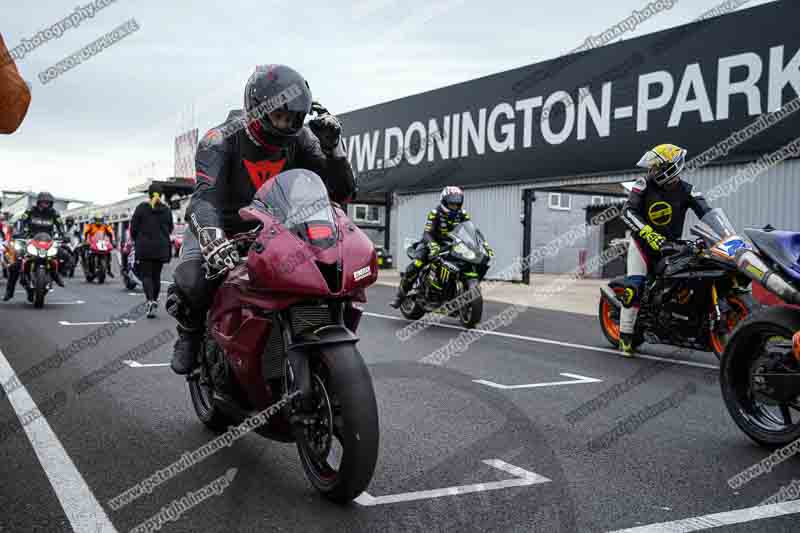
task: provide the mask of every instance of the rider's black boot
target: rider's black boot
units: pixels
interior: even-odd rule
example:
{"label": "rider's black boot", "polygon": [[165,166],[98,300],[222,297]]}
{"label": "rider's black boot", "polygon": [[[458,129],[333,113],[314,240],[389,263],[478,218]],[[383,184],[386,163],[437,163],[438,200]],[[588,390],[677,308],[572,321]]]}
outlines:
{"label": "rider's black boot", "polygon": [[176,374],[183,375],[189,374],[194,367],[197,353],[201,347],[204,334],[203,330],[186,330],[179,325],[177,328],[179,338],[174,345],[174,351],[171,363],[171,368]]}
{"label": "rider's black boot", "polygon": [[63,288],[64,287],[65,287],[62,277],[58,271],[53,271],[51,274],[53,279],[58,286]]}

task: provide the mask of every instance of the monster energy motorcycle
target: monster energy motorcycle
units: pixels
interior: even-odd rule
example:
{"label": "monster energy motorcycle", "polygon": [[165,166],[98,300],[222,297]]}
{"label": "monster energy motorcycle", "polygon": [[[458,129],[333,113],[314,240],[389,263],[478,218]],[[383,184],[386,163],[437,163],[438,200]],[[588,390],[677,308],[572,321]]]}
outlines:
{"label": "monster energy motorcycle", "polygon": [[[431,254],[428,262],[420,271],[413,286],[401,303],[400,310],[405,317],[412,320],[418,320],[427,312],[437,312],[458,318],[465,327],[471,328],[480,322],[483,309],[483,302],[479,285],[489,268],[490,257],[484,245],[485,238],[472,221],[465,221],[455,227],[437,254]],[[417,242],[407,248],[407,254],[413,260]]]}

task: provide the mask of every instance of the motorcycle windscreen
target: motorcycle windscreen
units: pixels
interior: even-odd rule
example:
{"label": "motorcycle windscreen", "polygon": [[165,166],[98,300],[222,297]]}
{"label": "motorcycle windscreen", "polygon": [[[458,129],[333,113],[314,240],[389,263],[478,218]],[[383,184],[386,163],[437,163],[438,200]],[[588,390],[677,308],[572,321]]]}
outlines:
{"label": "motorcycle windscreen", "polygon": [[[453,248],[453,252],[461,256],[470,261],[480,260],[484,254],[482,243],[483,243],[482,237],[472,221],[467,221],[456,226],[450,234],[453,238],[458,239],[462,243]],[[466,249],[462,248],[464,245]]]}
{"label": "motorcycle windscreen", "polygon": [[291,232],[302,240],[320,248],[329,248],[337,243],[338,235],[332,206],[330,202],[327,189],[321,178],[313,172],[303,169],[296,169],[281,173],[271,180],[257,191],[253,203],[256,209],[263,210],[275,218]]}
{"label": "motorcycle windscreen", "polygon": [[710,246],[730,237],[736,236],[736,230],[722,209],[716,208],[709,212],[690,230],[692,234],[702,238]]}
{"label": "motorcycle windscreen", "polygon": [[52,239],[49,233],[45,232],[39,232],[34,235],[32,240],[42,242],[48,242],[52,240]]}

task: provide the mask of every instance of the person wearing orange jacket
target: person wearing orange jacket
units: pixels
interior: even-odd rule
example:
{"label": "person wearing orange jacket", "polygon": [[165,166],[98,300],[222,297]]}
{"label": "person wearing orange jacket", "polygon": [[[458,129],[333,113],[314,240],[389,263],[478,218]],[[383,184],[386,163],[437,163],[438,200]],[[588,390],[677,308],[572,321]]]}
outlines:
{"label": "person wearing orange jacket", "polygon": [[19,128],[27,113],[31,99],[30,89],[19,73],[15,63],[8,51],[1,35],[0,36],[0,134],[12,134]]}
{"label": "person wearing orange jacket", "polygon": [[[106,223],[103,216],[99,215],[95,215],[92,222],[84,228],[83,240],[88,246],[89,238],[98,232],[105,232],[110,238],[112,248],[116,246],[114,233],[112,227]],[[111,254],[109,254],[107,258],[107,264],[106,266],[108,275],[113,278],[114,276],[111,267]]]}

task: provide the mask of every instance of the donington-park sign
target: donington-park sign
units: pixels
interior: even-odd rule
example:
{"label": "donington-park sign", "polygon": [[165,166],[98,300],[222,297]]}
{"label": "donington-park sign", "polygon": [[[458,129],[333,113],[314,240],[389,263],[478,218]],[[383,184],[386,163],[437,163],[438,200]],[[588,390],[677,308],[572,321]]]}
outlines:
{"label": "donington-park sign", "polygon": [[[800,2],[776,2],[550,61],[343,114],[349,160],[358,171],[362,191],[429,189],[451,181],[465,186],[630,170],[648,147],[662,143],[681,144],[695,156],[764,113],[775,111],[800,95],[800,34],[796,25],[800,17]],[[796,138],[800,129],[800,113],[795,113],[728,153],[726,160],[748,159],[779,147]]]}

